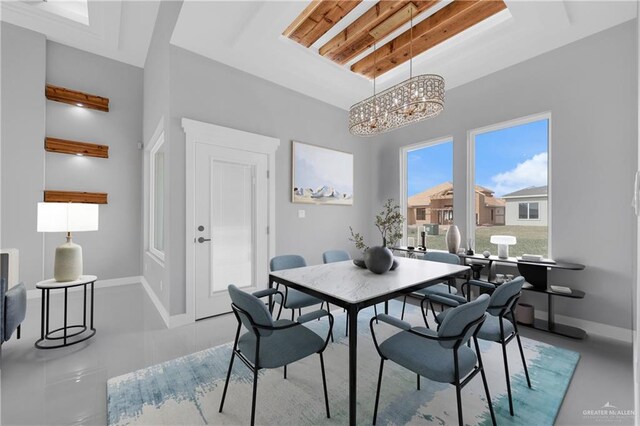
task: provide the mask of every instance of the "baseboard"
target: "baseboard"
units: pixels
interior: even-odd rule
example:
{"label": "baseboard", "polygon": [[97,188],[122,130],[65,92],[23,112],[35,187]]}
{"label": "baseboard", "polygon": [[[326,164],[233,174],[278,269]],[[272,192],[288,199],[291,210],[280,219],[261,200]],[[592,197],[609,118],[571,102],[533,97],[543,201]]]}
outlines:
{"label": "baseboard", "polygon": [[[555,314],[554,319],[555,317],[556,322],[583,329],[589,334],[618,340],[629,343],[632,343],[633,339],[633,331],[629,329],[591,321],[576,318],[563,315]],[[535,318],[543,320],[547,320],[547,311],[535,310]]]}
{"label": "baseboard", "polygon": [[162,318],[167,328],[171,328],[171,318],[168,312],[156,294],[152,289],[147,281],[144,276],[140,276],[139,280],[142,284],[143,287]]}
{"label": "baseboard", "polygon": [[[126,277],[113,279],[99,280],[95,281],[95,288],[104,288],[120,286],[140,283],[140,276],[132,276],[130,277]],[[41,298],[42,290],[38,289],[32,289],[27,291],[27,299],[37,299]],[[81,291],[84,287],[81,286],[69,288],[69,292]]]}

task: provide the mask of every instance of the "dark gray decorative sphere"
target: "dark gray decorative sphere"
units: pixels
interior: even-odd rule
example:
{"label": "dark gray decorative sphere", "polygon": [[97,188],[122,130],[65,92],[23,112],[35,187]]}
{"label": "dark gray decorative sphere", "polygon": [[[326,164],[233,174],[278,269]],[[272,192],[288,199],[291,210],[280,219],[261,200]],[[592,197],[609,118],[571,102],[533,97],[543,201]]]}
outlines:
{"label": "dark gray decorative sphere", "polygon": [[367,267],[372,273],[381,274],[388,272],[392,266],[393,262],[393,254],[388,248],[381,246],[375,246],[369,248],[364,254],[364,260]]}

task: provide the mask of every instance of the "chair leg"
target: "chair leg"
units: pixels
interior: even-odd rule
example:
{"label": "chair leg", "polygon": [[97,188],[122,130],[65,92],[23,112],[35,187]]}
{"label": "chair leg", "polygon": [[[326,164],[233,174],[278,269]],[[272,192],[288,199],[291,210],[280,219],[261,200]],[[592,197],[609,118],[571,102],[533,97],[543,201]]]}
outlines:
{"label": "chair leg", "polygon": [[376,324],[378,324],[378,322],[377,315],[378,315],[377,311],[377,307],[374,303],[373,308],[374,306],[374,314],[376,317]]}
{"label": "chair leg", "polygon": [[488,404],[493,425],[496,426],[496,421],[495,414],[493,408],[489,390],[486,375],[483,366],[479,345],[477,339],[474,338],[474,340],[478,362],[486,396]]}
{"label": "chair leg", "polygon": [[328,399],[328,396],[326,380],[325,370],[322,351],[319,355],[320,356],[320,360],[322,377],[324,394],[326,409],[327,414],[327,418],[330,418],[330,411]]}
{"label": "chair leg", "polygon": [[219,409],[220,414],[222,412],[225,399],[228,386],[231,373],[234,361],[235,356],[235,352],[233,349],[230,362],[228,370],[224,387],[221,401]]}
{"label": "chair leg", "polygon": [[404,320],[405,309],[407,297],[406,294],[403,299],[403,304],[401,316],[401,320]]}
{"label": "chair leg", "polygon": [[300,317],[302,314],[301,309],[300,307],[298,311]]}
{"label": "chair leg", "polygon": [[291,321],[294,321],[295,312],[295,308],[292,308],[291,311]]}
{"label": "chair leg", "polygon": [[421,378],[419,374],[417,374],[417,389],[418,391],[421,390]]}
{"label": "chair leg", "polygon": [[377,386],[375,402],[373,420],[373,425],[376,425],[377,417],[378,406],[380,393],[384,362],[384,358],[381,358],[379,373]]}
{"label": "chair leg", "polygon": [[511,389],[508,362],[507,354],[506,345],[505,343],[501,343],[503,355],[507,388],[509,401],[509,407],[510,415],[512,416],[514,415]]}
{"label": "chair leg", "polygon": [[251,426],[255,425],[255,417],[256,401],[257,395],[258,373],[258,368],[255,368],[254,372],[253,389],[252,401],[251,416]]}
{"label": "chair leg", "polygon": [[22,324],[18,325],[17,330],[17,339],[20,339],[21,337],[21,325]]}
{"label": "chair leg", "polygon": [[428,323],[427,317],[428,311],[428,307],[426,311],[422,309],[422,303],[421,305],[421,311],[425,325],[427,329],[430,329],[430,327]]}
{"label": "chair leg", "polygon": [[284,368],[284,378],[286,381],[287,377],[287,365],[285,365]]}
{"label": "chair leg", "polygon": [[459,381],[460,380],[457,380],[455,385],[456,391],[457,407],[459,423],[459,426],[464,426],[463,419],[462,405],[461,398],[461,387]]}
{"label": "chair leg", "polygon": [[516,323],[515,319],[513,322],[517,341],[522,361],[528,386],[530,388],[532,387],[531,384],[527,366],[526,361],[524,354],[518,329]]}

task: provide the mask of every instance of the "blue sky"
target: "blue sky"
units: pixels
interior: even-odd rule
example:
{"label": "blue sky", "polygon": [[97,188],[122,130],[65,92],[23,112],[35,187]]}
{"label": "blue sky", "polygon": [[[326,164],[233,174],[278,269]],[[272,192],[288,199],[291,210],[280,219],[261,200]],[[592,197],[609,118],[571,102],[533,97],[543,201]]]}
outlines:
{"label": "blue sky", "polygon": [[[498,196],[531,186],[547,185],[547,145],[548,123],[546,119],[513,127],[485,133],[476,136],[476,183],[495,191]],[[447,142],[408,152],[408,192],[410,196],[423,191],[440,183],[453,180],[453,142]]]}

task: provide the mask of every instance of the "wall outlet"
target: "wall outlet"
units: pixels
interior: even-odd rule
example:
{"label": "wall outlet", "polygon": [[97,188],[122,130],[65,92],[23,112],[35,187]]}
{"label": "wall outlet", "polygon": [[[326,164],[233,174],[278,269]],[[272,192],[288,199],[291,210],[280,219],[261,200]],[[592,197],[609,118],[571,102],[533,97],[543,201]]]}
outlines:
{"label": "wall outlet", "polygon": [[299,209],[298,212],[298,218],[305,218],[306,216],[306,211],[303,209]]}

